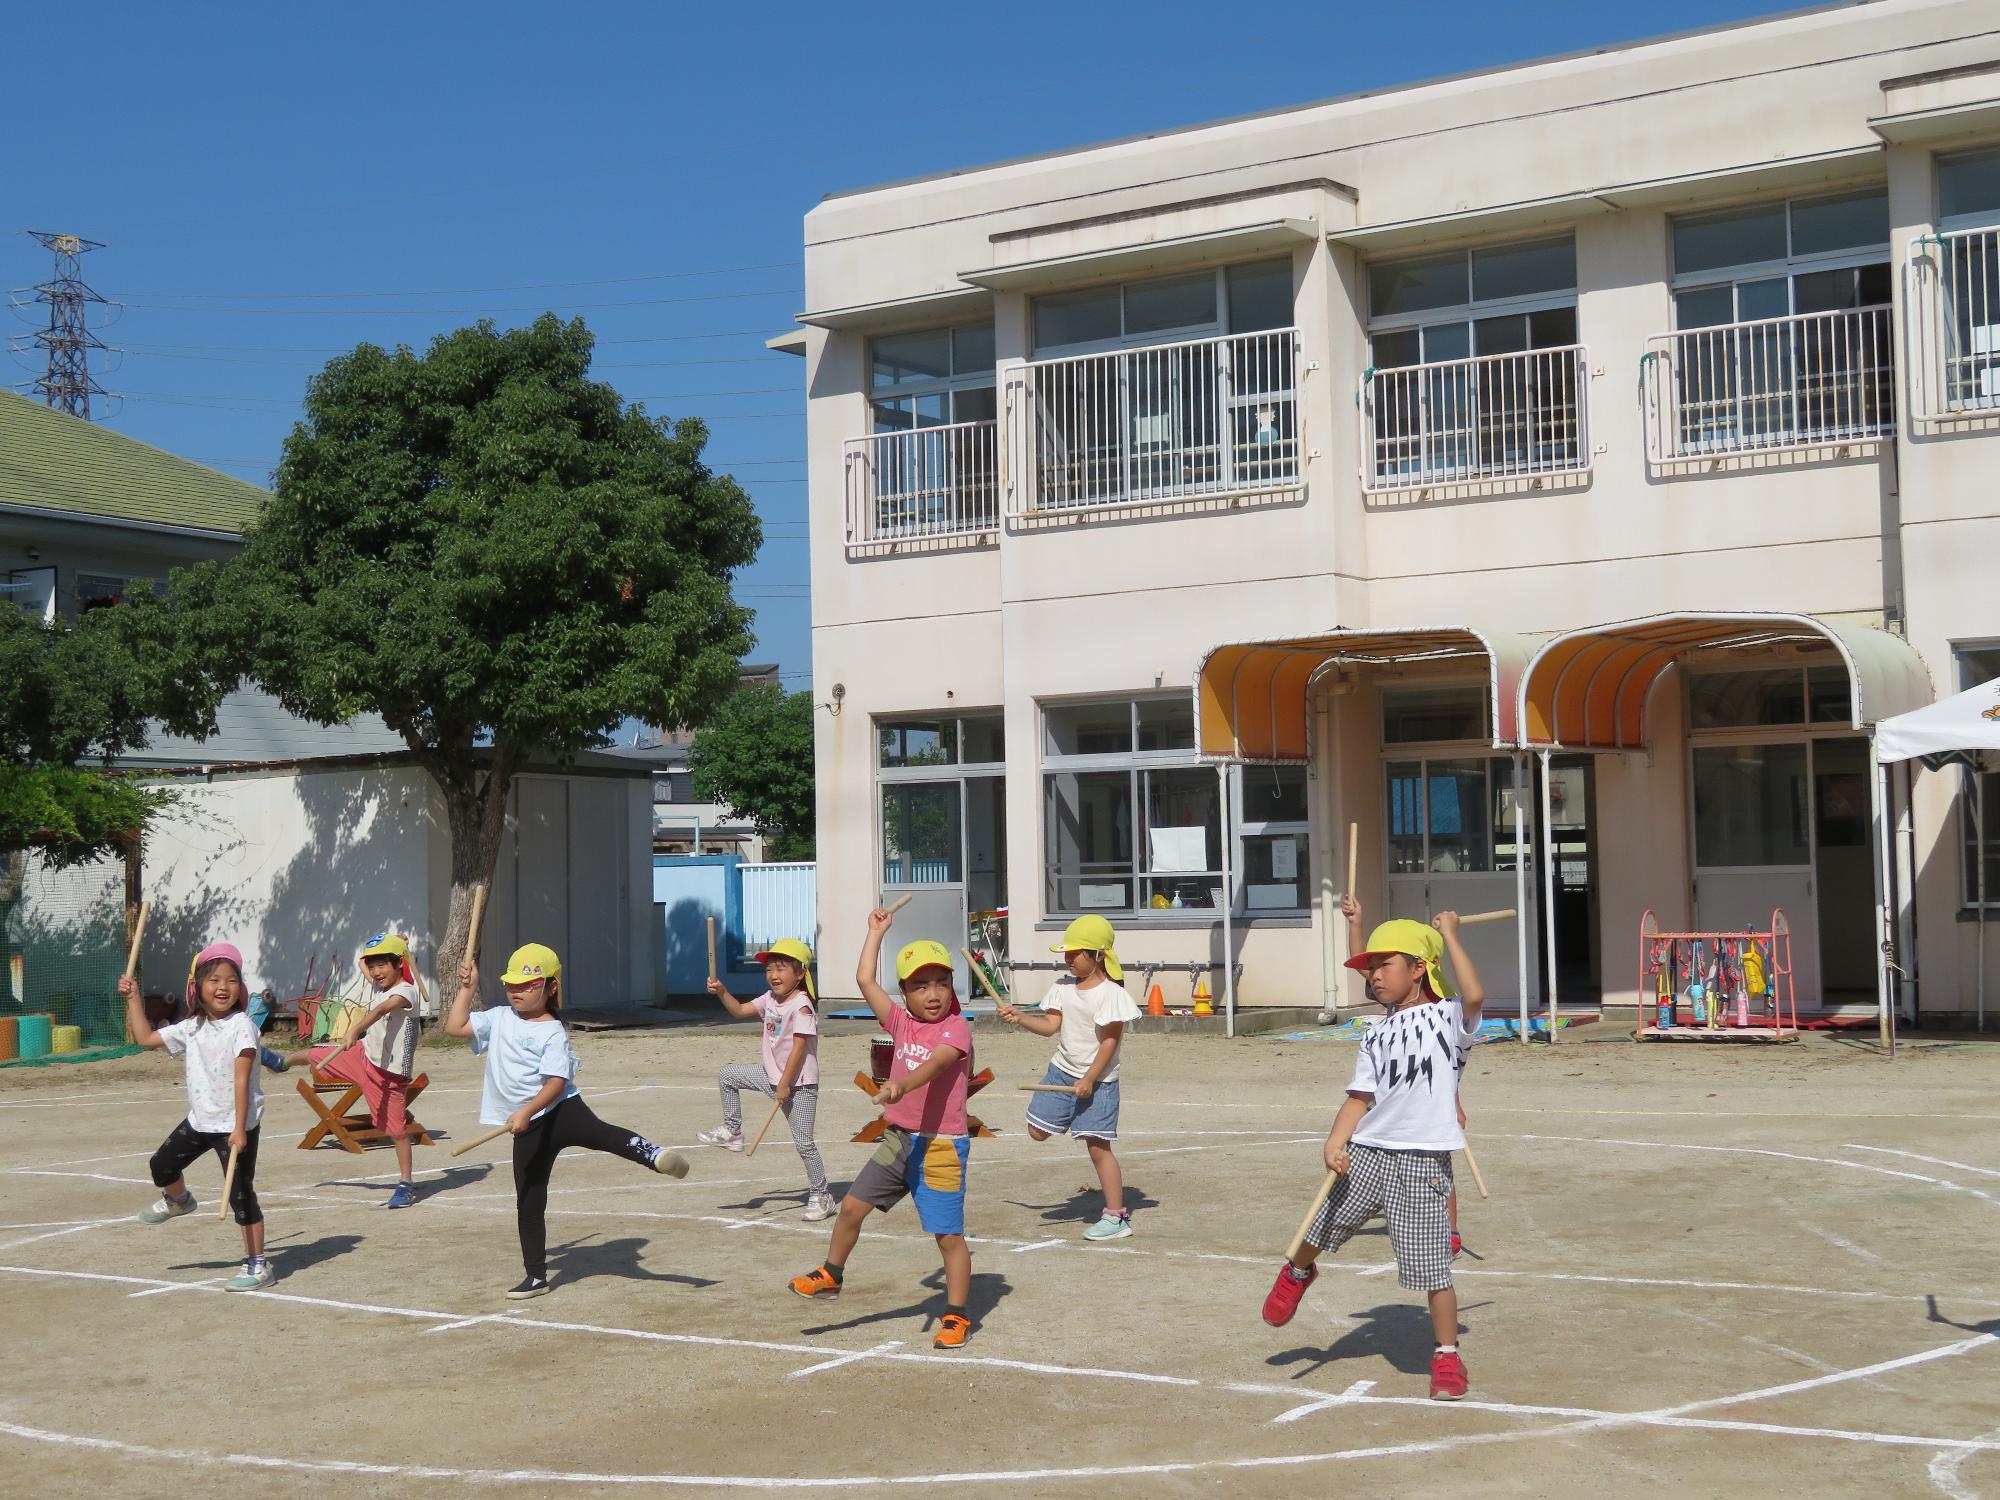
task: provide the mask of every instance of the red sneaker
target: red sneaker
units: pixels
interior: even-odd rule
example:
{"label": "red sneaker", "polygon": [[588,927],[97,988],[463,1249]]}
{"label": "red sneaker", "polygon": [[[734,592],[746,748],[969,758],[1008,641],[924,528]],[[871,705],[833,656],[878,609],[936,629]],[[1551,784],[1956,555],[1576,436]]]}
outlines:
{"label": "red sneaker", "polygon": [[1262,1315],[1265,1322],[1274,1327],[1281,1327],[1289,1323],[1295,1314],[1305,1291],[1317,1278],[1317,1266],[1309,1268],[1303,1278],[1295,1276],[1288,1260],[1281,1268],[1274,1284],[1263,1305]]}
{"label": "red sneaker", "polygon": [[1469,1387],[1468,1371],[1462,1359],[1456,1352],[1449,1353],[1435,1352],[1430,1368],[1432,1400],[1453,1401],[1461,1399],[1467,1394]]}

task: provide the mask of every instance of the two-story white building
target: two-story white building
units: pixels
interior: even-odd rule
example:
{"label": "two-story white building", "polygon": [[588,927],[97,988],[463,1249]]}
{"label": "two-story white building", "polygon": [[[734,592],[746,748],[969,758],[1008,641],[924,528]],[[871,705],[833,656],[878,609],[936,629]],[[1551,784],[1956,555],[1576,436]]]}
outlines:
{"label": "two-story white building", "polygon": [[[1294,108],[829,197],[806,217],[803,330],[772,342],[806,360],[819,777],[820,944],[832,988],[851,967],[870,903],[918,892],[901,925],[955,942],[971,911],[1008,908],[1015,961],[1037,961],[1074,913],[1110,915],[1129,962],[1147,961],[1239,963],[1241,1004],[1319,1004],[1343,995],[1338,909],[1352,824],[1367,918],[1523,905],[1522,921],[1476,928],[1473,947],[1495,997],[1633,1004],[1642,989],[1641,918],[1674,930],[1766,928],[1784,910],[1800,1012],[1877,1005],[1879,943],[1896,943],[1901,1008],[1932,1023],[1975,1008],[1976,842],[1961,772],[1873,774],[1873,723],[2000,673],[2000,41],[1986,0],[1877,0]],[[1985,831],[1988,890],[2000,891],[2000,833]]]}

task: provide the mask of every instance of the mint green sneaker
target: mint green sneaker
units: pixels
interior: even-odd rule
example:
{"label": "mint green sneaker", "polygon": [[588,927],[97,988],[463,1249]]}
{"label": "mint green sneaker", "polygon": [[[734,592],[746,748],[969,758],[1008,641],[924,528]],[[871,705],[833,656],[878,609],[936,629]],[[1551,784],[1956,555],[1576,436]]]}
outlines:
{"label": "mint green sneaker", "polygon": [[194,1196],[190,1193],[177,1202],[163,1195],[152,1204],[139,1212],[137,1218],[141,1223],[156,1224],[192,1213],[197,1205]]}
{"label": "mint green sneaker", "polygon": [[1129,1212],[1117,1213],[1106,1211],[1102,1217],[1085,1231],[1084,1238],[1093,1241],[1104,1241],[1131,1237],[1133,1233]]}
{"label": "mint green sneaker", "polygon": [[270,1285],[275,1278],[274,1273],[267,1259],[260,1256],[246,1262],[242,1271],[225,1283],[226,1290],[244,1291],[261,1289]]}

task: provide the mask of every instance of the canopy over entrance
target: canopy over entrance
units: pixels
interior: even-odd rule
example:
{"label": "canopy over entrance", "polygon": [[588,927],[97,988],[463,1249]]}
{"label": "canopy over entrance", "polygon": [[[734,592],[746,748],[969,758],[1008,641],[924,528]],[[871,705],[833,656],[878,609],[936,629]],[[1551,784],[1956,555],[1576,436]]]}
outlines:
{"label": "canopy over entrance", "polygon": [[1591,627],[1556,635],[1539,648],[1521,678],[1518,720],[1526,746],[1612,751],[1640,748],[1648,743],[1646,711],[1651,689],[1669,667],[1686,651],[1765,648],[1782,644],[1823,644],[1837,651],[1848,669],[1853,728],[1864,731],[1878,721],[1930,702],[1928,678],[1918,653],[1901,638],[1873,628],[1833,623],[1804,615],[1765,613],[1679,613]]}
{"label": "canopy over entrance", "polygon": [[1196,743],[1204,760],[1295,764],[1311,757],[1308,689],[1323,670],[1349,666],[1399,666],[1461,659],[1484,662],[1488,681],[1493,744],[1506,749],[1516,744],[1518,691],[1526,667],[1542,637],[1446,626],[1399,629],[1332,629],[1320,634],[1217,646],[1202,659],[1195,676]]}
{"label": "canopy over entrance", "polygon": [[2000,679],[1995,679],[1948,699],[1877,723],[1876,756],[1882,764],[1922,757],[1928,765],[1939,759],[2000,752]]}

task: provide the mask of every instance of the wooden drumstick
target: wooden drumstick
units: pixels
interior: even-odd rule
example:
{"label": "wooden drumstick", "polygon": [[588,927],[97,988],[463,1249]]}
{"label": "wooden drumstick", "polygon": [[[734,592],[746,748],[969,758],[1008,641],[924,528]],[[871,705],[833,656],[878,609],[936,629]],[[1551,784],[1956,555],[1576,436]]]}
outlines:
{"label": "wooden drumstick", "polygon": [[764,1122],[745,1150],[745,1157],[753,1156],[768,1130],[782,1108],[782,1102],[774,1100],[772,1107]]}
{"label": "wooden drumstick", "polygon": [[124,971],[124,978],[129,979],[134,977],[139,956],[141,943],[147,922],[151,904],[143,900],[139,905],[132,936],[129,944],[127,961]]}
{"label": "wooden drumstick", "polygon": [[475,888],[466,944],[466,953],[476,961],[479,951],[484,913],[489,887],[483,884]]}
{"label": "wooden drumstick", "polygon": [[218,1220],[228,1218],[230,1198],[233,1192],[233,1185],[237,1172],[240,1149],[232,1144],[226,1170],[222,1196],[217,1215]]}
{"label": "wooden drumstick", "polygon": [[969,966],[974,977],[996,1005],[1007,1005],[1006,1000],[1001,996],[993,982],[983,967],[967,948],[962,947],[958,950]]}
{"label": "wooden drumstick", "polygon": [[1472,1173],[1479,1196],[1483,1199],[1487,1199],[1489,1194],[1475,1157],[1468,1141],[1461,1148]]}
{"label": "wooden drumstick", "polygon": [[717,954],[717,934],[715,918],[711,916],[706,919],[708,976],[711,981],[718,979]]}
{"label": "wooden drumstick", "polygon": [[1358,822],[1350,822],[1348,847],[1347,880],[1345,895],[1354,896],[1358,877]]}
{"label": "wooden drumstick", "polygon": [[1306,1237],[1341,1174],[1336,1171],[1329,1171],[1290,1244],[1286,1254],[1287,1260],[1293,1262],[1303,1245]]}
{"label": "wooden drumstick", "polygon": [[1021,1084],[1016,1087],[1021,1091],[1073,1094],[1074,1090],[1071,1085],[1037,1083],[1035,1084]]}
{"label": "wooden drumstick", "polygon": [[455,1158],[463,1155],[501,1136],[512,1133],[510,1125],[503,1124],[452,1150],[450,1154]]}
{"label": "wooden drumstick", "polygon": [[886,908],[889,914],[893,916],[911,902],[914,898],[914,893],[906,893]]}
{"label": "wooden drumstick", "polygon": [[1514,919],[1517,914],[1516,908],[1507,908],[1462,916],[1459,920],[1459,926],[1474,925]]}

